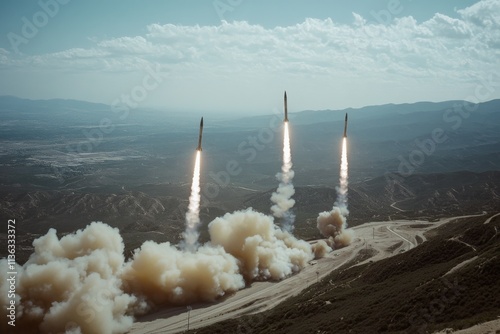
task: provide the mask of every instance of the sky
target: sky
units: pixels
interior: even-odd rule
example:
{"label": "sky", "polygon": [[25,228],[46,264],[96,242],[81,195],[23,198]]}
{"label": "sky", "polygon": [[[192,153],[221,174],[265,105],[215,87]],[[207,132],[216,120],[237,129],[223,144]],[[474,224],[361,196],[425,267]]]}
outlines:
{"label": "sky", "polygon": [[0,94],[33,99],[75,99],[114,105],[124,104],[130,107],[154,107],[175,111],[267,114],[282,104],[283,91],[287,90],[289,111],[345,108],[390,103],[408,103],[420,101],[475,100],[479,88],[488,83],[488,99],[500,98],[500,0],[429,1],[421,0],[300,1],[296,0],[67,0],[1,0],[0,5]]}

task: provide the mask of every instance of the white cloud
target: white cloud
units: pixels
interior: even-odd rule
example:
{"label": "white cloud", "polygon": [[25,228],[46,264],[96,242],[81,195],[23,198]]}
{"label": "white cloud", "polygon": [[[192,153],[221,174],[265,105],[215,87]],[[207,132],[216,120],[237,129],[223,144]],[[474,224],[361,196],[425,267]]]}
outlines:
{"label": "white cloud", "polygon": [[497,0],[483,0],[471,6],[461,10],[456,11],[466,20],[472,23],[484,28],[494,29],[500,27],[500,2]]}
{"label": "white cloud", "polygon": [[[494,6],[488,0],[483,6],[475,5],[460,12],[462,19],[452,18],[438,13],[428,21],[419,24],[411,17],[396,18],[390,25],[370,24],[358,14],[354,14],[354,25],[337,24],[330,19],[323,20],[310,18],[299,24],[285,27],[266,28],[246,22],[222,22],[217,26],[187,26],[168,24],[163,25],[153,24],[147,27],[148,32],[145,36],[123,37],[100,41],[92,49],[72,49],[61,52],[39,56],[27,57],[25,61],[35,66],[67,66],[71,69],[72,63],[83,70],[87,64],[89,70],[135,70],[137,65],[158,62],[169,67],[205,69],[209,72],[212,67],[219,71],[254,70],[322,73],[329,74],[341,72],[340,68],[362,71],[379,71],[392,63],[403,64],[408,63],[408,71],[413,72],[415,64],[409,59],[420,60],[420,65],[427,67],[438,73],[444,74],[454,69],[448,65],[459,58],[477,58],[472,61],[478,62],[482,59],[491,62],[497,54],[491,54],[484,44],[487,38],[480,41],[473,38],[476,22],[492,25],[496,17],[484,8]],[[482,57],[478,58],[476,52],[480,52]],[[480,22],[479,17],[485,18]]]}
{"label": "white cloud", "polygon": [[459,19],[455,19],[445,15],[438,13],[433,16],[433,18],[423,23],[422,26],[428,28],[428,30],[434,33],[436,37],[447,38],[467,38],[471,36],[472,30],[469,24],[464,21]]}
{"label": "white cloud", "polygon": [[53,70],[111,72],[142,71],[152,64],[160,64],[163,69],[173,73],[172,78],[180,78],[210,85],[215,83],[223,85],[222,77],[230,90],[232,80],[254,81],[254,85],[261,85],[265,78],[273,77],[277,81],[289,78],[299,81],[322,78],[318,83],[333,80],[352,83],[354,87],[361,87],[372,81],[396,85],[413,80],[419,80],[428,85],[433,81],[451,80],[455,83],[470,82],[471,78],[481,77],[500,68],[500,0],[483,0],[473,6],[457,11],[457,19],[437,13],[427,21],[419,23],[411,16],[396,18],[389,24],[369,23],[360,14],[353,13],[353,24],[341,24],[329,19],[308,18],[299,24],[269,28],[246,22],[222,22],[215,26],[152,24],[147,27],[147,33],[142,36],[125,36],[118,38],[96,41],[92,47],[87,49],[77,48],[55,53],[20,58],[0,48],[0,63],[3,67],[24,65],[29,68]]}
{"label": "white cloud", "polygon": [[1,48],[0,49],[0,65],[7,64],[9,62],[9,58],[8,57],[10,53],[8,50]]}
{"label": "white cloud", "polygon": [[105,40],[98,43],[97,46],[102,49],[117,53],[144,54],[149,54],[154,52],[154,45],[143,37],[141,36],[137,36],[135,37],[122,37],[114,39],[109,40]]}

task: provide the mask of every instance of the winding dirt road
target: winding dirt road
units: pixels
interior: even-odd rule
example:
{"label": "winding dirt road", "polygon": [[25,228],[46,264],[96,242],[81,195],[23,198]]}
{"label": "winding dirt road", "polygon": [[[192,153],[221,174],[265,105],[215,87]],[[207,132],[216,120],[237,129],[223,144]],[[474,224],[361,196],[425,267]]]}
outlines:
{"label": "winding dirt road", "polygon": [[[279,282],[255,282],[251,286],[237,292],[215,303],[203,303],[192,305],[190,311],[187,306],[164,309],[137,319],[129,333],[133,334],[154,333],[176,333],[184,331],[188,328],[188,317],[190,329],[206,326],[223,320],[235,318],[247,314],[257,314],[272,308],[282,301],[299,293],[304,289],[321,279],[333,270],[347,263],[352,266],[357,265],[370,261],[377,261],[408,250],[425,241],[424,233],[454,219],[475,216],[462,216],[443,219],[437,222],[431,222],[415,220],[410,221],[406,220],[383,222],[373,222],[354,227],[356,237],[350,246],[329,253],[326,257],[313,261],[299,273]],[[355,259],[361,249],[373,249],[371,258],[359,262]]]}

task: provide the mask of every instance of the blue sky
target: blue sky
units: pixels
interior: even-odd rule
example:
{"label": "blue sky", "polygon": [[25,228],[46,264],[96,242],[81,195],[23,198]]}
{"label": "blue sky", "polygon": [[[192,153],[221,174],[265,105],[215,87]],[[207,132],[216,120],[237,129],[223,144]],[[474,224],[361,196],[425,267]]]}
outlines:
{"label": "blue sky", "polygon": [[13,95],[29,98],[70,98],[113,104],[118,102],[143,107],[155,106],[170,110],[268,113],[280,106],[283,89],[288,90],[290,110],[356,107],[375,104],[456,99],[474,99],[477,88],[484,81],[492,82],[488,99],[500,98],[500,76],[500,0],[435,1],[397,0],[346,1],[184,0],[104,0],[42,0],[36,1],[2,0],[0,7],[0,95]]}

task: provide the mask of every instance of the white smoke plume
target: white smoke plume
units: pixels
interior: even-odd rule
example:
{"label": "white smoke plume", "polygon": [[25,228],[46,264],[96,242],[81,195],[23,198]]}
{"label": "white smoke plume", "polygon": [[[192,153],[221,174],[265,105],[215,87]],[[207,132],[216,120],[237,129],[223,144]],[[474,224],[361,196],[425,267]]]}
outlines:
{"label": "white smoke plume", "polygon": [[122,275],[126,291],[132,292],[145,301],[146,307],[143,311],[147,311],[154,305],[184,305],[199,301],[213,301],[229,292],[240,290],[246,286],[242,276],[239,272],[238,261],[232,256],[226,253],[222,247],[200,246],[196,252],[181,251],[167,242],[160,244],[147,240],[141,247],[135,251],[132,261],[127,263]]}
{"label": "white smoke plume", "polygon": [[189,200],[188,212],[186,214],[186,229],[184,233],[184,248],[189,251],[195,251],[198,245],[198,240],[199,236],[198,227],[200,223],[199,213],[200,209],[200,177],[201,151],[197,149],[196,153],[195,166],[194,168],[190,195]]}
{"label": "white smoke plume", "polygon": [[209,231],[212,245],[221,245],[229,253],[239,260],[241,271],[247,281],[267,279],[280,280],[300,270],[314,257],[311,246],[307,242],[297,239],[289,233],[276,227],[273,218],[250,209],[227,214],[212,221],[209,225]]}
{"label": "white smoke plume", "polygon": [[312,249],[314,253],[316,259],[324,257],[327,254],[332,251],[332,248],[323,240],[318,240],[318,242],[312,245]]}
{"label": "white smoke plume", "polygon": [[336,188],[337,192],[337,199],[332,210],[329,212],[324,212],[320,213],[317,219],[317,227],[323,236],[328,237],[328,245],[336,249],[350,245],[354,237],[354,231],[351,229],[347,229],[347,217],[349,213],[348,208],[348,170],[347,147],[347,138],[343,136],[341,162],[340,170],[339,187]]}
{"label": "white smoke plume", "polygon": [[290,233],[293,231],[295,216],[290,210],[294,205],[296,201],[291,197],[294,195],[295,191],[292,181],[295,172],[292,169],[293,164],[292,163],[290,146],[289,125],[285,120],[284,125],[283,152],[283,160],[282,171],[276,175],[276,176],[280,182],[277,191],[272,194],[271,201],[275,204],[271,207],[271,211],[274,217],[283,219],[283,228]]}
{"label": "white smoke plume", "polygon": [[[323,254],[324,245],[312,247],[309,243],[297,239],[291,234],[276,227],[272,217],[248,209],[215,219],[209,226],[211,242],[200,247],[194,252],[179,249],[167,242],[158,244],[149,240],[135,250],[132,259],[125,261],[123,240],[118,230],[100,222],[94,222],[82,230],[59,238],[54,229],[34,241],[35,250],[24,266],[18,266],[16,297],[16,333],[124,333],[133,325],[134,317],[160,306],[185,305],[199,301],[214,301],[220,297],[243,288],[247,282],[266,279],[280,280],[301,270],[317,254]],[[0,260],[0,306],[6,311],[8,304],[7,260]],[[9,333],[4,321],[1,326],[2,332]]]}
{"label": "white smoke plume", "polygon": [[[137,300],[134,296],[123,292],[121,288],[122,284],[119,274],[124,262],[123,252],[124,248],[123,242],[118,230],[101,223],[92,223],[85,229],[58,239],[54,229],[34,241],[35,251],[23,267],[19,267],[17,278],[17,292],[18,296],[16,330],[21,333],[117,333],[126,331],[134,321],[128,309]],[[1,307],[5,310],[7,300],[3,299]],[[7,272],[3,270],[6,260],[2,260],[2,273]]]}
{"label": "white smoke plume", "polygon": [[[200,198],[200,151],[197,151],[182,250],[168,243],[158,244],[149,240],[135,250],[132,259],[125,261],[123,240],[118,230],[100,222],[93,222],[84,229],[59,238],[54,229],[33,242],[34,252],[23,266],[17,266],[16,305],[16,333],[100,333],[104,334],[125,333],[130,329],[136,315],[143,314],[158,306],[188,304],[199,301],[212,301],[231,292],[244,288],[247,282],[266,279],[281,280],[301,270],[312,259],[323,255],[331,249],[321,240],[313,247],[305,241],[296,239],[289,231],[278,228],[274,223],[273,217],[249,209],[228,214],[211,222],[209,228],[211,243],[198,247],[198,234]],[[291,182],[293,175],[289,145],[288,124],[285,124],[285,136],[284,161],[281,177],[281,182],[274,201],[276,208],[272,212],[284,219],[294,203],[291,197],[294,191]],[[0,303],[5,315],[9,304],[8,261],[3,258],[0,262]],[[0,326],[2,333],[11,331],[5,320]]]}
{"label": "white smoke plume", "polygon": [[347,229],[347,225],[346,220],[347,212],[338,207],[334,207],[330,212],[324,212],[320,213],[317,219],[317,227],[323,236],[327,237],[329,239],[327,241],[329,245],[335,249],[341,248],[350,245],[354,236],[354,231],[351,229]]}

